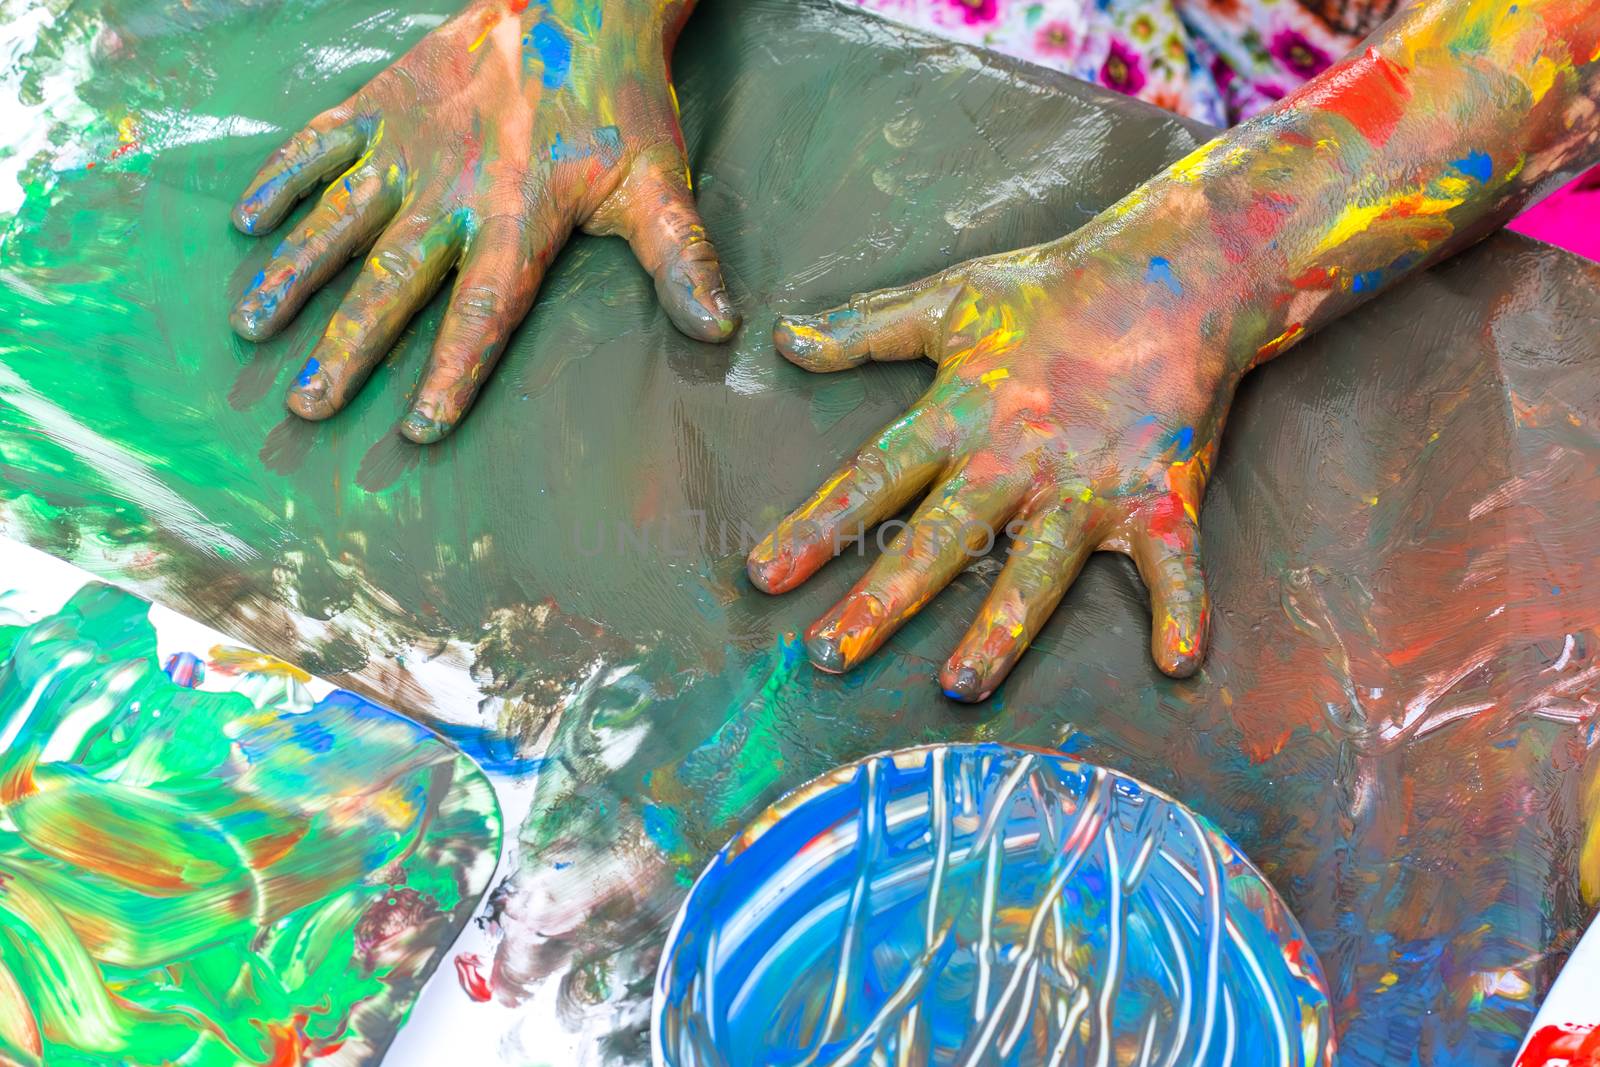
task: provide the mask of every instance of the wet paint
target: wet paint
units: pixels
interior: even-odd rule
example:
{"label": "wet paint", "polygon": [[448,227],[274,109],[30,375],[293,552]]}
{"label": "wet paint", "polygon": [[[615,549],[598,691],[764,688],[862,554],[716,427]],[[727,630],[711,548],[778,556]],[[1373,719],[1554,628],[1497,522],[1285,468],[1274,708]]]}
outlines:
{"label": "wet paint", "polygon": [[1293,918],[1236,846],[1182,806],[1129,778],[1047,752],[990,745],[920,747],[879,755],[830,773],[778,801],[720,851],[692,889],[667,939],[655,993],[654,1060],[665,1067],[723,1064],[1079,1064],[1119,1062],[1132,1050],[1140,1063],[1329,1067],[1335,1060],[1324,976]]}
{"label": "wet paint", "polygon": [[[265,153],[323,106],[356,91],[454,8],[350,0],[254,8],[201,2],[117,12],[77,5],[16,66],[73,87],[37,106],[61,146],[29,162],[27,189],[2,183],[0,323],[0,399],[0,512],[5,530],[150,591],[254,645],[410,713],[496,731],[540,768],[515,874],[495,895],[499,956],[482,955],[490,1024],[456,1026],[445,1050],[535,1049],[558,1034],[626,1065],[648,1062],[647,991],[663,935],[690,882],[731,834],[782,793],[853,758],[910,744],[987,739],[1067,748],[1077,758],[1131,774],[1202,812],[1252,857],[1301,921],[1326,968],[1344,1064],[1386,1064],[1397,1041],[1426,1065],[1505,1065],[1586,912],[1574,886],[1587,817],[1571,768],[1587,771],[1600,567],[1600,380],[1596,270],[1522,240],[1502,236],[1386,293],[1242,383],[1202,508],[1215,613],[1208,665],[1183,686],[1161,677],[1142,646],[1152,615],[1133,569],[1109,555],[1093,559],[998,695],[976,711],[940,697],[937,653],[954,646],[990,586],[998,561],[980,560],[859,670],[836,678],[810,669],[798,629],[843,594],[867,561],[852,554],[785,599],[754,596],[744,582],[740,523],[757,535],[928,387],[927,368],[910,363],[821,378],[782,362],[765,337],[774,311],[804,311],[957,261],[1059,236],[1192,151],[1210,132],[1070,83],[894,33],[820,5],[705,2],[686,26],[673,66],[700,206],[750,326],[731,346],[702,346],[676,334],[622,242],[576,239],[553,266],[542,299],[459,434],[429,450],[394,436],[445,306],[430,304],[338,419],[312,426],[285,416],[281,399],[343,295],[336,282],[274,340],[252,347],[228,331],[230,303],[272,250],[218,221]],[[105,160],[128,113],[139,115],[140,147],[89,172],[78,161]],[[1184,463],[1173,426],[1149,439]]]}
{"label": "wet paint", "polygon": [[[0,931],[0,1057],[17,1064],[84,1063],[234,1065],[377,1064],[487,882],[498,844],[499,816],[492,788],[475,767],[420,726],[348,692],[336,691],[313,703],[300,678],[223,649],[208,662],[183,651],[158,668],[148,604],[122,591],[89,583],[56,612],[27,625],[0,626],[0,731],[9,739],[0,761]],[[232,678],[225,688],[196,689],[208,675]]]}

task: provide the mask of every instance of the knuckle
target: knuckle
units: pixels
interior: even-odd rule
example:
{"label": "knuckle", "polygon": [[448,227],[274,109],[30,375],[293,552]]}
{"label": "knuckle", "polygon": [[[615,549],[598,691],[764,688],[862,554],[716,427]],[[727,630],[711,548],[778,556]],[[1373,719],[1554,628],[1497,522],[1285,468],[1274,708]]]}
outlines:
{"label": "knuckle", "polygon": [[376,250],[371,259],[371,265],[377,269],[382,280],[400,285],[407,285],[417,278],[421,269],[421,263],[416,254],[407,249],[395,247],[386,247]]}
{"label": "knuckle", "polygon": [[505,296],[496,290],[480,286],[468,286],[460,289],[452,296],[449,311],[465,324],[476,327],[486,326],[502,317],[507,312],[508,302]]}

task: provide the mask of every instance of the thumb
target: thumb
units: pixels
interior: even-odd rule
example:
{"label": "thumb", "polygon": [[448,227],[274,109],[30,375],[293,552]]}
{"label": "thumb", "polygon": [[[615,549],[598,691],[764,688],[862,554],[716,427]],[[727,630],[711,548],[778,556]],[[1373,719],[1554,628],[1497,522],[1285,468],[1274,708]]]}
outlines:
{"label": "thumb", "polygon": [[935,331],[953,300],[947,274],[940,274],[903,286],[857,295],[843,306],[815,315],[788,315],[780,317],[774,330],[774,342],[785,358],[810,371],[827,372],[855,367],[867,361],[893,361],[914,359],[929,354]]}

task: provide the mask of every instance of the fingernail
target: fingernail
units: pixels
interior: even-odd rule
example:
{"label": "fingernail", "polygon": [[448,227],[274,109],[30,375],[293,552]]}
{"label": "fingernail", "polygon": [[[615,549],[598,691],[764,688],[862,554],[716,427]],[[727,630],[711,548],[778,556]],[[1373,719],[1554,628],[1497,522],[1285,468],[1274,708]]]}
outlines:
{"label": "fingernail", "polygon": [[737,327],[739,316],[730,298],[725,290],[719,288],[712,293],[712,301],[720,318],[719,324],[726,330],[730,331]]}
{"label": "fingernail", "polygon": [[321,366],[317,357],[311,357],[304,366],[288,393],[287,402],[288,409],[306,419],[315,420],[326,418],[336,409],[329,399],[329,384],[321,372]]}
{"label": "fingernail", "polygon": [[747,574],[756,587],[767,593],[779,593],[787,587],[783,584],[793,572],[794,562],[792,553],[776,549],[768,545],[761,545],[755,549],[747,560]]}
{"label": "fingernail", "polygon": [[843,672],[847,666],[837,638],[817,635],[807,637],[806,646],[809,657],[814,666],[825,672],[836,674]]}
{"label": "fingernail", "polygon": [[399,428],[401,435],[416,443],[424,445],[435,443],[449,434],[453,428],[453,424],[442,420],[430,418],[417,411],[412,411],[402,421]]}
{"label": "fingernail", "polygon": [[814,319],[784,316],[779,318],[774,329],[774,343],[785,353],[805,359],[814,358],[822,353],[825,341],[818,331],[821,322]]}
{"label": "fingernail", "polygon": [[312,421],[318,421],[328,418],[336,412],[336,408],[327,398],[324,391],[317,391],[293,389],[287,395],[286,405],[291,412],[302,418]]}
{"label": "fingernail", "polygon": [[962,662],[952,672],[947,666],[944,693],[948,698],[969,703],[981,700],[988,695],[982,688],[982,678],[975,665],[968,662]]}

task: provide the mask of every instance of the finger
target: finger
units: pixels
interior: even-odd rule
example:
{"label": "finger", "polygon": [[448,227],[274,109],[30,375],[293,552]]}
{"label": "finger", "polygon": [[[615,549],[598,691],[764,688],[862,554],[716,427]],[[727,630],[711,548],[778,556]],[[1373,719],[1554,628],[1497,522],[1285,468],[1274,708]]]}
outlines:
{"label": "finger", "polygon": [[811,662],[824,671],[841,672],[859,664],[972,561],[993,546],[998,527],[1019,503],[1020,491],[1008,485],[982,486],[969,484],[963,471],[946,480],[916,512],[905,531],[886,549],[844,599],[813,625],[805,636]]}
{"label": "finger", "polygon": [[486,221],[468,245],[445,318],[411,410],[400,425],[400,433],[419,444],[433,443],[445,437],[465,416],[513,332],[531,308],[545,270],[570,233],[570,225],[548,228],[535,237],[521,217],[501,216]]}
{"label": "finger", "polygon": [[732,336],[740,321],[727,293],[718,254],[709,241],[689,184],[687,168],[681,153],[674,145],[671,150],[644,154],[631,170],[622,188],[624,203],[619,226],[642,266],[653,275],[658,299],[674,325],[689,337],[708,342],[722,342]]}
{"label": "finger", "polygon": [[229,317],[235,331],[251,341],[261,341],[282,330],[309,298],[373,239],[396,210],[401,193],[398,175],[385,166],[368,158],[337,179],[324,193],[317,207],[279,244],[272,257],[251,282]]}
{"label": "finger", "polygon": [[753,584],[767,593],[779,594],[799,586],[845,546],[863,536],[866,529],[898,513],[936,476],[943,461],[942,451],[930,441],[917,410],[888,427],[844,465],[755,547],[747,561],[747,570]]}
{"label": "finger", "polygon": [[774,331],[774,343],[785,358],[809,371],[826,372],[856,367],[869,360],[888,361],[915,359],[928,353],[938,325],[955,295],[946,275],[937,275],[908,285],[855,296],[841,307],[812,316],[780,316]]}
{"label": "finger", "polygon": [[290,411],[311,420],[326,418],[341,409],[375,366],[392,347],[412,315],[428,301],[455,260],[459,247],[459,230],[453,221],[428,213],[413,213],[384,233],[286,397]]}
{"label": "finger", "polygon": [[319,115],[275,150],[257,172],[235,206],[232,217],[236,228],[246,234],[265,233],[275,227],[300,199],[318,185],[350,166],[366,145],[367,137],[354,120],[354,112],[347,104]]}
{"label": "finger", "polygon": [[948,697],[970,703],[987,699],[1010,672],[1052,614],[1094,550],[1084,511],[1070,505],[1045,507],[1022,524],[1012,542],[1007,561],[976,618],[941,671],[941,686]]}
{"label": "finger", "polygon": [[1195,519],[1174,496],[1140,519],[1129,538],[1129,550],[1150,593],[1152,612],[1152,654],[1160,670],[1179,679],[1193,675],[1203,659],[1209,635],[1210,606],[1199,554],[1199,530]]}

